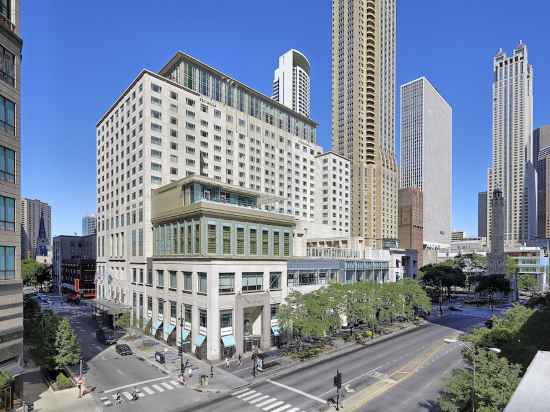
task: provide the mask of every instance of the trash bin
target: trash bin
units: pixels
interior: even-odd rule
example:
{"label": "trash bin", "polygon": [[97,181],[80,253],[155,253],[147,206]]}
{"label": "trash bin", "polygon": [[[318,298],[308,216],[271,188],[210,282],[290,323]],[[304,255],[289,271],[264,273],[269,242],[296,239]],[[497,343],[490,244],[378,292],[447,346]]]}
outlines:
{"label": "trash bin", "polygon": [[200,378],[200,382],[202,387],[207,387],[208,385],[209,379],[208,375],[202,374],[201,374]]}
{"label": "trash bin", "polygon": [[157,351],[156,353],[155,351],[155,360],[160,363],[163,364],[165,363],[165,354],[162,352]]}

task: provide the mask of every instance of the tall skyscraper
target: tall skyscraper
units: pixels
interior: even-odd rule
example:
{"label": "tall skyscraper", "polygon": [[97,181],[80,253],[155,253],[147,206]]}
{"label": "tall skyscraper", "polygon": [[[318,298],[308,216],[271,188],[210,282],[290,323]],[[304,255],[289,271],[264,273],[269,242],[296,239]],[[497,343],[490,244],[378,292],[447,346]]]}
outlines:
{"label": "tall skyscraper", "polygon": [[20,133],[21,117],[20,108],[21,72],[20,68],[22,41],[20,35],[20,0],[2,1],[0,8],[0,55],[2,59],[0,66],[0,210],[0,371],[8,371],[16,376],[16,383],[12,388],[16,398],[23,394],[17,393],[22,385],[23,331],[23,301],[21,271],[21,222],[19,222],[21,161],[20,152]]}
{"label": "tall skyscraper", "polygon": [[369,0],[360,2],[351,0],[332,0],[332,150],[350,159],[352,167],[352,235],[364,236],[371,246],[382,247],[384,239],[397,239],[398,196],[398,172],[395,157],[395,108],[394,104],[395,86],[395,29],[396,23],[395,0]]}
{"label": "tall skyscraper", "polygon": [[[491,221],[493,213],[491,197],[495,189],[501,189],[504,201],[504,241],[520,241],[536,236],[536,195],[535,190],[532,142],[533,94],[533,68],[528,62],[527,46],[520,42],[509,58],[501,49],[493,58],[493,80],[492,93],[493,111],[492,120],[492,160],[488,175],[488,220],[487,227],[490,232],[493,227]],[[489,232],[489,239],[493,238]]]}
{"label": "tall skyscraper", "polygon": [[478,237],[487,237],[487,192],[478,192]]}
{"label": "tall skyscraper", "polygon": [[533,157],[537,174],[537,237],[546,239],[550,238],[550,126],[546,125],[533,131]]}
{"label": "tall skyscraper", "polygon": [[411,187],[406,189],[400,189],[398,195],[398,207],[399,225],[398,230],[400,247],[407,249],[413,249],[417,251],[417,267],[420,268],[423,266],[423,195],[421,190],[415,187]]}
{"label": "tall skyscraper", "polygon": [[52,242],[51,233],[51,207],[46,203],[38,199],[21,198],[21,242],[23,250],[22,253],[23,259],[30,258],[35,259],[37,250],[40,226],[40,221],[43,217],[44,222],[45,232],[48,246],[51,247]]}
{"label": "tall skyscraper", "polygon": [[300,52],[294,49],[291,49],[279,57],[279,65],[274,74],[272,98],[306,117],[310,117],[310,64],[306,57]]}
{"label": "tall skyscraper", "polygon": [[488,255],[488,274],[505,274],[506,269],[505,264],[504,246],[505,210],[505,206],[506,202],[500,189],[495,189],[491,195],[491,209],[493,212],[492,225],[490,233],[490,252]]}
{"label": "tall skyscraper", "polygon": [[452,164],[452,108],[424,76],[401,86],[401,113],[400,120],[401,124],[400,141],[400,188],[417,187],[423,192],[423,241],[432,244],[450,245],[451,235]]}
{"label": "tall skyscraper", "polygon": [[91,215],[87,215],[82,218],[82,236],[90,235],[96,233],[96,216],[93,214],[89,214]]}

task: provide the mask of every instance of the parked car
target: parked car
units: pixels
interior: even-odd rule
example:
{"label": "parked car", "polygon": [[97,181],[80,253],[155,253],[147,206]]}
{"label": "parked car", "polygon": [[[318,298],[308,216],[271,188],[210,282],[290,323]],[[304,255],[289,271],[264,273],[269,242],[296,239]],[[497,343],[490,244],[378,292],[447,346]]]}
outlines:
{"label": "parked car", "polygon": [[117,344],[115,348],[117,353],[123,356],[132,355],[133,353],[130,347],[126,344]]}
{"label": "parked car", "polygon": [[449,310],[452,311],[462,311],[462,309],[455,306],[449,306]]}
{"label": "parked car", "polygon": [[110,345],[116,342],[116,340],[112,331],[108,329],[104,328],[100,328],[96,330],[96,339],[100,342],[106,345]]}

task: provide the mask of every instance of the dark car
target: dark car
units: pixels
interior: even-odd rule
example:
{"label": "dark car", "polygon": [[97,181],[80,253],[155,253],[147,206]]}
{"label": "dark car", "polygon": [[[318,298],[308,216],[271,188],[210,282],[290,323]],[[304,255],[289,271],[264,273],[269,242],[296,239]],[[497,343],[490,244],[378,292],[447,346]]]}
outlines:
{"label": "dark car", "polygon": [[463,310],[459,308],[454,306],[450,306],[449,309],[449,310],[454,311],[461,311]]}
{"label": "dark car", "polygon": [[133,353],[130,347],[126,344],[117,344],[115,348],[117,353],[123,356],[132,355]]}
{"label": "dark car", "polygon": [[116,342],[116,340],[114,337],[113,332],[108,329],[104,328],[101,328],[96,330],[96,339],[100,342],[106,345],[110,345]]}

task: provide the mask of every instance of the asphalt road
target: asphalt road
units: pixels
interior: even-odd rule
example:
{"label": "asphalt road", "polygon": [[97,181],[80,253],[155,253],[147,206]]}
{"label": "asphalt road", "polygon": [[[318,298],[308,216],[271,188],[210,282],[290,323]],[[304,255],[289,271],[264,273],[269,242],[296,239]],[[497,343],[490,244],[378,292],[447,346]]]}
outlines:
{"label": "asphalt road", "polygon": [[[396,401],[396,411],[429,410],[419,404],[437,400],[437,387],[434,394],[428,382],[437,383],[444,372],[452,369],[459,353],[455,348],[449,347],[443,341],[444,337],[454,336],[483,320],[469,313],[456,313],[408,333],[367,347],[360,346],[352,352],[322,362],[300,370],[282,375],[270,381],[254,384],[230,394],[213,397],[205,404],[169,408],[169,411],[252,411],[285,412],[316,411],[325,408],[327,399],[335,395],[332,378],[338,368],[343,374],[344,404],[351,393],[356,392],[388,376],[388,374],[437,349],[436,354],[412,377],[397,385],[381,396],[392,398],[402,397]],[[383,398],[380,404],[373,402],[364,410],[371,411],[370,407],[385,411],[394,410],[383,405]],[[414,382],[424,390],[414,390]]]}

